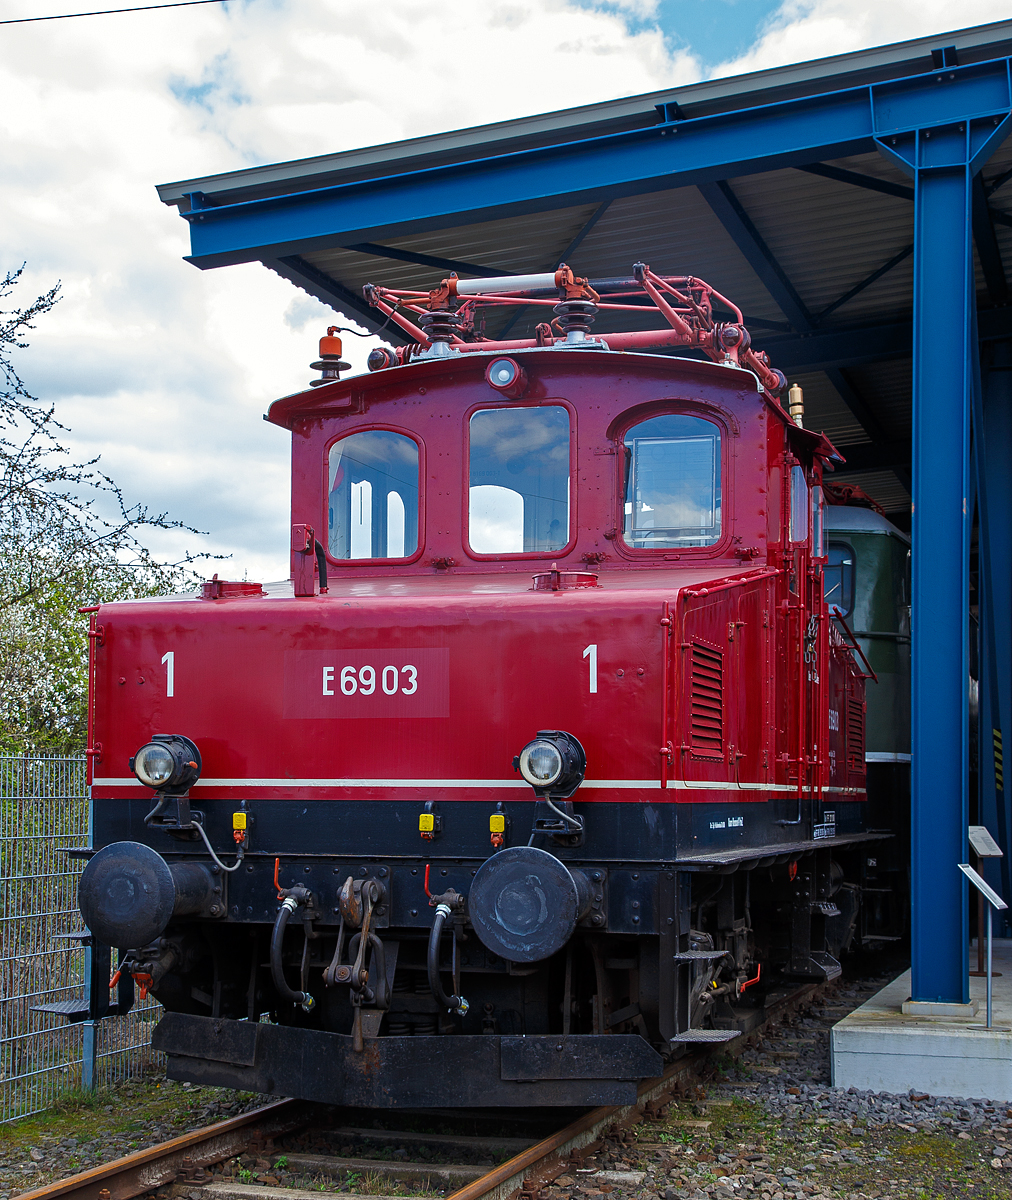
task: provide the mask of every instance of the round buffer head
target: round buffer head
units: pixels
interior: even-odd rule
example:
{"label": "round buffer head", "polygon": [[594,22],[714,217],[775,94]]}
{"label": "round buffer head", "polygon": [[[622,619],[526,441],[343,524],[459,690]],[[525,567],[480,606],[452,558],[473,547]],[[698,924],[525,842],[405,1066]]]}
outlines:
{"label": "round buffer head", "polygon": [[506,960],[517,963],[537,962],[549,958],[565,945],[574,932],[578,915],[578,893],[576,883],[565,865],[552,855],[538,848],[522,846],[502,850],[486,860],[475,875],[468,896],[468,913],[479,939],[485,947]]}
{"label": "round buffer head", "polygon": [[151,942],[163,932],[172,916],[175,902],[175,888],[169,866],[157,852],[142,843],[124,841],[111,844],[98,851],[87,864],[79,883],[79,906],[86,925],[98,942],[121,949],[138,948]]}

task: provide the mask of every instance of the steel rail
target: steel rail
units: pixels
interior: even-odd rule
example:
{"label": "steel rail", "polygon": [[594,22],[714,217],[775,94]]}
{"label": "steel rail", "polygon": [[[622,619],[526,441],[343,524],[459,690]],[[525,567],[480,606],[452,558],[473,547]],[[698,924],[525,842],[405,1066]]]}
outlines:
{"label": "steel rail", "polygon": [[54,1200],[58,1197],[71,1197],[75,1200],[129,1200],[171,1182],[186,1169],[210,1166],[242,1152],[259,1137],[271,1138],[300,1127],[309,1119],[308,1106],[301,1100],[285,1099],[153,1146],[33,1190],[16,1195],[12,1200]]}
{"label": "steel rail", "polygon": [[[690,1077],[712,1052],[713,1048],[701,1048],[671,1064],[661,1077],[642,1082],[638,1088],[636,1102],[628,1105],[604,1106],[591,1110],[561,1130],[539,1141],[493,1169],[479,1179],[449,1194],[444,1200],[508,1200],[519,1193],[536,1194],[539,1188],[570,1168],[571,1156],[598,1141],[610,1127],[636,1124],[650,1108],[668,1103],[678,1085]],[[787,1009],[812,997],[820,988],[820,983],[807,983],[798,987],[769,1006],[764,1020],[743,1034],[743,1039],[759,1031]],[[728,1043],[722,1043],[719,1048],[724,1054],[729,1051]]]}
{"label": "steel rail", "polygon": [[[204,1167],[211,1166],[244,1152],[254,1142],[280,1136],[311,1123],[314,1105],[300,1099],[284,1099],[52,1183],[12,1196],[12,1200],[131,1200]],[[448,1195],[445,1200],[507,1200],[518,1193],[533,1191],[572,1167],[572,1156],[596,1143],[610,1127],[636,1124],[650,1107],[666,1104],[679,1084],[691,1077],[712,1051],[703,1047],[671,1064],[661,1077],[641,1082],[634,1104],[596,1107],[562,1129],[532,1145],[473,1182]],[[766,1010],[766,1019],[742,1035],[754,1034],[787,1008],[810,997],[821,985],[810,982],[781,997]],[[207,1180],[191,1179],[193,1187],[200,1188]],[[278,1189],[279,1196],[285,1196],[286,1189]]]}

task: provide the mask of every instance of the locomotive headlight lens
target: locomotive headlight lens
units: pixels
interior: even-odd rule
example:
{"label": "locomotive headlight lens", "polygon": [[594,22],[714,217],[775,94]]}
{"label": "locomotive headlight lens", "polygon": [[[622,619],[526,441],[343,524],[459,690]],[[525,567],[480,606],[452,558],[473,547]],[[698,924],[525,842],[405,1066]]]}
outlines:
{"label": "locomotive headlight lens", "polygon": [[192,740],[182,735],[166,735],[158,734],[142,747],[130,761],[130,766],[139,781],[146,786],[162,793],[182,795],[198,780],[201,772],[201,758],[198,748]]}
{"label": "locomotive headlight lens", "polygon": [[520,754],[519,770],[528,783],[535,787],[547,787],[556,782],[563,770],[562,756],[554,744],[539,739],[527,745]]}
{"label": "locomotive headlight lens", "polygon": [[490,373],[490,378],[498,386],[505,386],[513,382],[516,376],[516,367],[514,363],[507,359],[495,362]]}
{"label": "locomotive headlight lens", "polygon": [[140,781],[147,786],[157,789],[161,787],[171,779],[175,766],[174,758],[163,745],[152,743],[142,748],[135,757],[134,771]]}
{"label": "locomotive headlight lens", "polygon": [[537,795],[546,795],[566,799],[574,793],[583,781],[586,769],[586,756],[580,742],[572,735],[564,731],[552,730],[542,730],[513,760],[514,768],[518,770],[526,782],[531,785]]}
{"label": "locomotive headlight lens", "polygon": [[493,360],[486,369],[485,377],[489,385],[499,393],[513,399],[521,397],[527,391],[528,381],[526,373],[519,363],[511,358],[499,358]]}

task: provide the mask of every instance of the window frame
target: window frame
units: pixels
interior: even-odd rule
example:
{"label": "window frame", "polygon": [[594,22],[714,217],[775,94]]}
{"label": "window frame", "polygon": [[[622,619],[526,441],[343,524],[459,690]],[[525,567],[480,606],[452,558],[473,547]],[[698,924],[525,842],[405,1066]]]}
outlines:
{"label": "window frame", "polygon": [[[543,561],[564,557],[574,550],[578,540],[578,437],[577,410],[570,401],[556,397],[544,397],[532,402],[501,400],[484,400],[468,407],[463,414],[463,443],[461,497],[461,544],[464,553],[474,561],[497,562],[530,560]],[[488,554],[473,550],[470,544],[469,514],[470,510],[470,421],[477,412],[489,410],[543,409],[549,407],[562,407],[569,413],[569,539],[563,547],[549,551],[530,551]]]}
{"label": "window frame", "polygon": [[[632,561],[680,561],[721,557],[726,554],[732,541],[733,513],[732,472],[730,468],[731,451],[724,449],[730,447],[738,433],[730,415],[711,405],[678,400],[656,402],[639,406],[618,418],[610,433],[616,463],[615,480],[615,520],[613,545],[622,556]],[[706,420],[718,428],[720,440],[721,529],[719,538],[709,545],[680,548],[639,548],[631,546],[624,541],[626,476],[624,436],[634,427],[646,421],[665,416],[686,416]]]}
{"label": "window frame", "polygon": [[[402,566],[416,562],[425,553],[425,444],[421,437],[413,431],[399,426],[378,422],[371,423],[339,431],[325,441],[322,465],[322,499],[320,527],[326,537],[317,537],[323,547],[328,565],[344,569],[352,569],[364,566]],[[393,433],[404,437],[415,443],[418,449],[418,543],[415,551],[409,556],[398,558],[358,558],[352,559],[336,558],[330,553],[329,538],[329,456],[334,445],[354,435],[375,431]]]}
{"label": "window frame", "polygon": [[[788,505],[786,535],[786,545],[795,549],[812,545],[812,490],[814,485],[809,472],[800,461],[796,461],[787,467],[788,489]],[[798,477],[803,480],[805,491],[805,501],[800,510],[796,510],[794,505],[795,481]],[[804,511],[805,530],[800,538],[793,538],[796,511]]]}
{"label": "window frame", "polygon": [[[851,591],[849,607],[842,614],[845,620],[849,619],[853,612],[856,599],[856,582],[857,556],[852,542],[845,537],[837,536],[831,536],[834,531],[827,529],[825,541],[826,555],[822,563],[822,599],[828,608],[834,603],[826,598],[825,591],[825,573],[827,569],[836,569],[835,565],[829,563],[830,551],[831,546],[845,547],[850,551],[851,561]],[[841,585],[843,580],[842,564],[840,564],[841,574]]]}

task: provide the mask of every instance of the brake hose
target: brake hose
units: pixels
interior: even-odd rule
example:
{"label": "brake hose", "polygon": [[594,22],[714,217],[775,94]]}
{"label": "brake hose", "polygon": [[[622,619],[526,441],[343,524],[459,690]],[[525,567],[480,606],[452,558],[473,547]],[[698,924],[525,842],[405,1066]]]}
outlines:
{"label": "brake hose", "polygon": [[238,846],[236,862],[230,867],[225,865],[217,855],[199,821],[193,820],[192,825],[199,833],[213,861],[222,871],[230,873],[236,871],[242,863],[244,855],[244,846],[241,842]]}
{"label": "brake hose", "polygon": [[315,1006],[315,1001],[309,993],[291,989],[284,978],[282,962],[282,949],[285,930],[290,916],[299,908],[299,901],[289,895],[283,901],[272,931],[270,950],[270,963],[272,978],[276,989],[281,997],[298,1005],[308,1014]]}
{"label": "brake hose", "polygon": [[444,903],[438,903],[435,909],[435,916],[429,940],[427,958],[428,979],[431,991],[438,1003],[449,1011],[461,1016],[466,1015],[469,1007],[468,1002],[462,996],[447,995],[442,986],[439,971],[439,953],[441,933],[446,919],[452,915],[450,907]]}
{"label": "brake hose", "polygon": [[317,540],[315,543],[315,552],[319,574],[320,592],[324,593],[328,591],[328,579],[326,555],[322,544]]}

